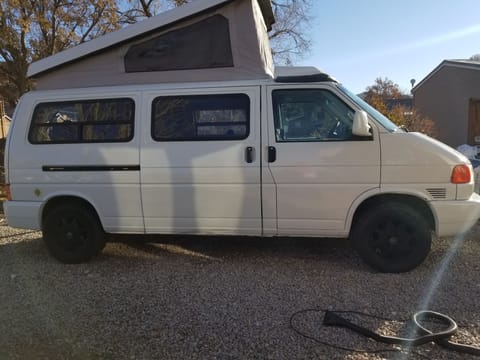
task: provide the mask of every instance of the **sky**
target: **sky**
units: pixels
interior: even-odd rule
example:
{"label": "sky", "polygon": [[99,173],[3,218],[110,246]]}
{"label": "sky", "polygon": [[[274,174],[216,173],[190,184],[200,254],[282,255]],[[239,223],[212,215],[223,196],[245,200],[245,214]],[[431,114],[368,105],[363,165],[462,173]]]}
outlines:
{"label": "sky", "polygon": [[312,44],[311,52],[295,65],[317,67],[333,76],[355,93],[361,93],[379,77],[386,77],[398,84],[403,91],[409,92],[411,88],[410,80],[415,79],[417,84],[445,59],[465,59],[480,52],[480,0],[475,0],[311,0],[312,6],[310,33]]}

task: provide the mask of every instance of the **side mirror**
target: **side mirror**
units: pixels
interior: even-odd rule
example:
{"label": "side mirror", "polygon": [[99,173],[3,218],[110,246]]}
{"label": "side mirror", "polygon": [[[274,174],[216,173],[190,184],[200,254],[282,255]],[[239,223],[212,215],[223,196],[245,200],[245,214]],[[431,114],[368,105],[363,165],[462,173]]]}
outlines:
{"label": "side mirror", "polygon": [[371,128],[368,122],[368,116],[366,112],[362,110],[355,112],[352,129],[352,134],[358,136],[364,137],[368,137],[372,136],[371,132]]}

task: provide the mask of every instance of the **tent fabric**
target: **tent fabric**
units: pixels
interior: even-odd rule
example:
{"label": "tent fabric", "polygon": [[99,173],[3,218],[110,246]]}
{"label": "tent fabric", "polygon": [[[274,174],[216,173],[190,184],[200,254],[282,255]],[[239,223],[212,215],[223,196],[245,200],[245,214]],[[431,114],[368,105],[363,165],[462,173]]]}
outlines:
{"label": "tent fabric", "polygon": [[230,42],[228,19],[221,15],[216,15],[182,28],[165,33],[147,41],[131,46],[125,56],[125,72],[157,71],[180,70],[226,67],[233,67],[233,59]]}
{"label": "tent fabric", "polygon": [[[65,88],[139,84],[236,80],[243,80],[263,78],[271,78],[273,74],[273,62],[268,37],[267,29],[270,24],[266,24],[260,3],[265,4],[264,0],[232,0],[207,11],[202,11],[166,27],[158,23],[159,30],[146,33],[131,40],[121,42],[116,46],[112,46],[36,74],[33,78],[36,82],[36,89],[60,89]],[[142,55],[146,60],[135,63]]]}

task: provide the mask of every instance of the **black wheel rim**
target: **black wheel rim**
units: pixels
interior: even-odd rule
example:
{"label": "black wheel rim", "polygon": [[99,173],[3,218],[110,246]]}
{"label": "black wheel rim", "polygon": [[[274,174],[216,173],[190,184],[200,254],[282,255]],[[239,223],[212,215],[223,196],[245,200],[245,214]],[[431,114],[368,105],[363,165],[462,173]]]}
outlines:
{"label": "black wheel rim", "polygon": [[91,234],[87,224],[77,217],[66,214],[65,213],[63,216],[59,217],[56,226],[55,237],[57,245],[60,248],[64,251],[71,254],[76,253],[87,246]]}
{"label": "black wheel rim", "polygon": [[386,219],[386,220],[378,222],[376,226],[372,231],[369,243],[370,249],[379,257],[391,261],[396,261],[404,259],[413,253],[416,241],[416,236],[414,230],[407,224],[403,222],[397,222],[392,219]]}

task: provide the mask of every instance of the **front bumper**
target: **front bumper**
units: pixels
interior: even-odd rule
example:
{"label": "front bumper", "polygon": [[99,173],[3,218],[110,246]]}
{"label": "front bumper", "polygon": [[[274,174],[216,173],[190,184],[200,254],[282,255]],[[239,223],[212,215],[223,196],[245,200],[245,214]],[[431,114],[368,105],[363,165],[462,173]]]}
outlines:
{"label": "front bumper", "polygon": [[480,196],[474,192],[468,200],[446,201],[434,201],[430,202],[436,221],[436,233],[439,237],[450,236],[454,236],[466,232],[477,222],[480,217]]}

